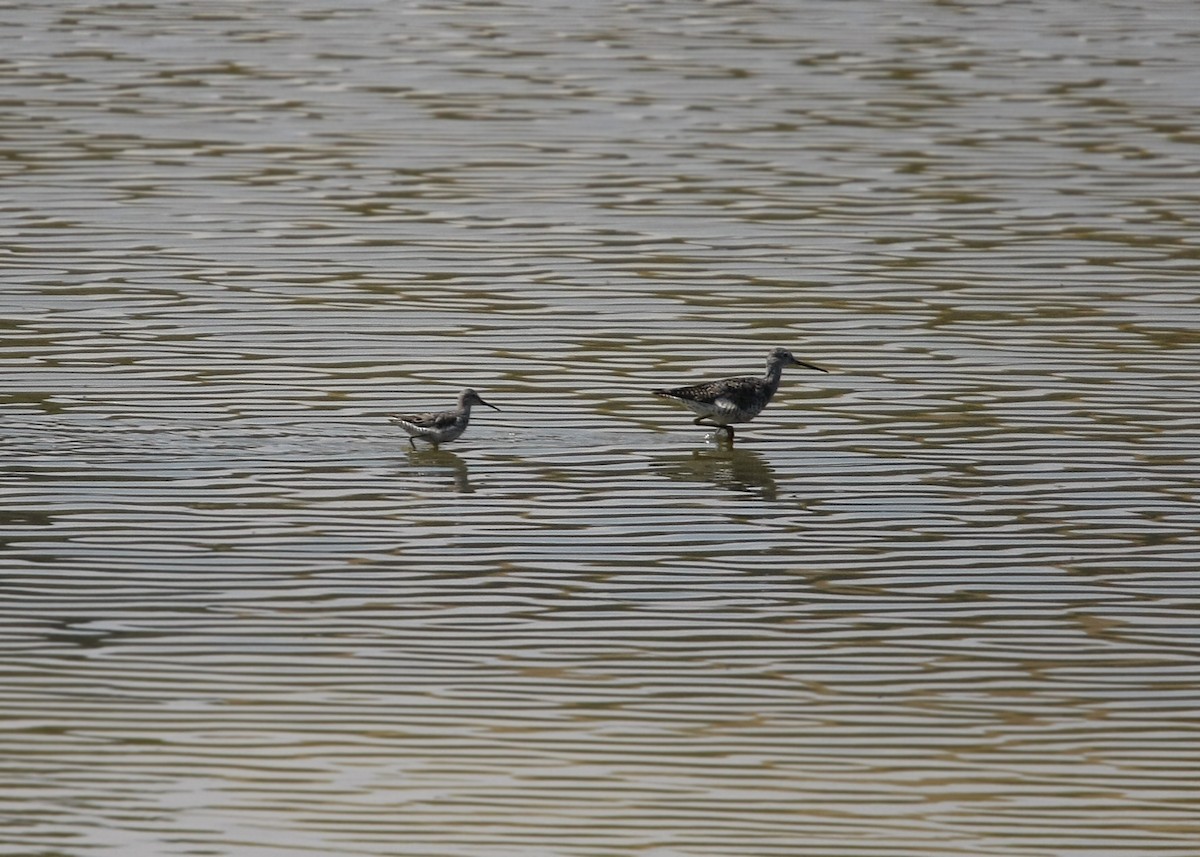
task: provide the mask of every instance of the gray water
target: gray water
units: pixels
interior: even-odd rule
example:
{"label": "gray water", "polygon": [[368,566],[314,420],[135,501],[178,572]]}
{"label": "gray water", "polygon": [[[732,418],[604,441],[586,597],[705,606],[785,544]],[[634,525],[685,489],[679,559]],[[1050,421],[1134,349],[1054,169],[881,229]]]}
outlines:
{"label": "gray water", "polygon": [[[287,2],[63,3],[10,3],[0,26],[0,452],[0,854],[26,857],[390,855],[429,857],[1178,855],[1200,854],[1200,512],[1200,132],[1200,19],[1192,2],[713,2],[595,3]],[[775,401],[729,445],[648,390],[760,370],[777,344],[831,371],[788,370]],[[492,402],[453,445],[413,448],[388,413],[447,406],[468,385]]]}

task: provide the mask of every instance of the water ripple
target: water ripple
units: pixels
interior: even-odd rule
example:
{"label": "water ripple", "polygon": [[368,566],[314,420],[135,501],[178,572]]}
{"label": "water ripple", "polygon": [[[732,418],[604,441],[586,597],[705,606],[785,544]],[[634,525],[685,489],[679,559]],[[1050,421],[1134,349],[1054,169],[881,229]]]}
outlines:
{"label": "water ripple", "polygon": [[[1196,559],[1200,554],[1196,222],[1193,107],[1198,30],[1181,9],[1102,2],[1084,19],[1073,5],[991,6],[730,3],[565,7],[212,2],[198,9],[16,3],[3,60],[0,346],[0,581],[3,591],[5,853],[555,855],[1192,855],[1195,851]],[[777,344],[832,371],[787,373],[774,403],[727,447],[649,389],[758,370]],[[386,414],[448,405],[468,385],[499,405],[447,448],[411,447]]]}

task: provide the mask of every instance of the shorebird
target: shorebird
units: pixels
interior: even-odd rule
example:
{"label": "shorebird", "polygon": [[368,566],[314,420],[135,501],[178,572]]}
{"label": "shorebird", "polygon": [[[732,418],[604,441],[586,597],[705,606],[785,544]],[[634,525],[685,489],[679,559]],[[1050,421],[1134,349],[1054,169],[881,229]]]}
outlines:
{"label": "shorebird", "polygon": [[437,412],[392,415],[389,419],[402,427],[410,435],[410,444],[415,447],[415,438],[421,438],[435,445],[457,439],[465,430],[469,422],[472,404],[480,404],[499,411],[500,409],[484,401],[475,390],[469,388],[460,391],[455,409]]}
{"label": "shorebird", "polygon": [[736,377],[671,389],[652,391],[655,396],[679,401],[698,416],[693,420],[694,424],[722,428],[728,433],[729,441],[733,443],[734,433],[732,424],[748,422],[760,413],[771,400],[779,386],[783,368],[788,365],[797,365],[823,372],[829,370],[798,360],[787,349],[776,347],[767,356],[765,376],[759,377]]}

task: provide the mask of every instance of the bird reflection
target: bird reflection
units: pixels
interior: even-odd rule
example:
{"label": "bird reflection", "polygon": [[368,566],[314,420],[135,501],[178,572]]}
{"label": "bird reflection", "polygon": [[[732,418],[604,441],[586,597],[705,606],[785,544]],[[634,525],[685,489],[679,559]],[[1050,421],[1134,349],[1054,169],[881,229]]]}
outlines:
{"label": "bird reflection", "polygon": [[708,482],[734,491],[760,494],[764,500],[776,500],[778,493],[778,487],[772,469],[758,452],[748,449],[722,445],[711,449],[695,450],[686,455],[669,458],[656,464],[656,470],[673,479],[688,481]]}
{"label": "bird reflection", "polygon": [[428,469],[432,475],[441,475],[441,471],[449,471],[455,490],[461,493],[472,493],[467,463],[454,453],[434,446],[423,446],[407,451],[407,458],[414,467]]}

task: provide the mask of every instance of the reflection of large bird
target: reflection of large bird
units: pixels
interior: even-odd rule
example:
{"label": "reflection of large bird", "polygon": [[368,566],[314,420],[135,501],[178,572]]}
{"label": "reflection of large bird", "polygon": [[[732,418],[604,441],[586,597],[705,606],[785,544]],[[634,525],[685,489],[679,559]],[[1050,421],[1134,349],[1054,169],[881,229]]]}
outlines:
{"label": "reflection of large bird", "polygon": [[737,377],[671,389],[653,391],[653,395],[678,401],[700,416],[693,420],[694,424],[725,428],[731,443],[735,434],[731,424],[749,422],[764,409],[778,389],[783,368],[788,365],[797,365],[823,372],[829,371],[799,360],[785,348],[774,348],[767,357],[766,374],[762,377]]}
{"label": "reflection of large bird", "polygon": [[447,411],[392,415],[390,419],[401,426],[410,435],[410,444],[415,446],[415,438],[424,439],[435,445],[457,439],[468,426],[472,405],[479,404],[496,410],[500,409],[486,402],[472,388],[463,390],[458,397],[457,407]]}
{"label": "reflection of large bird", "polygon": [[692,451],[680,457],[670,457],[651,463],[656,472],[670,479],[692,482],[704,482],[733,491],[760,495],[763,500],[773,501],[778,498],[779,490],[773,470],[756,450],[721,446]]}

